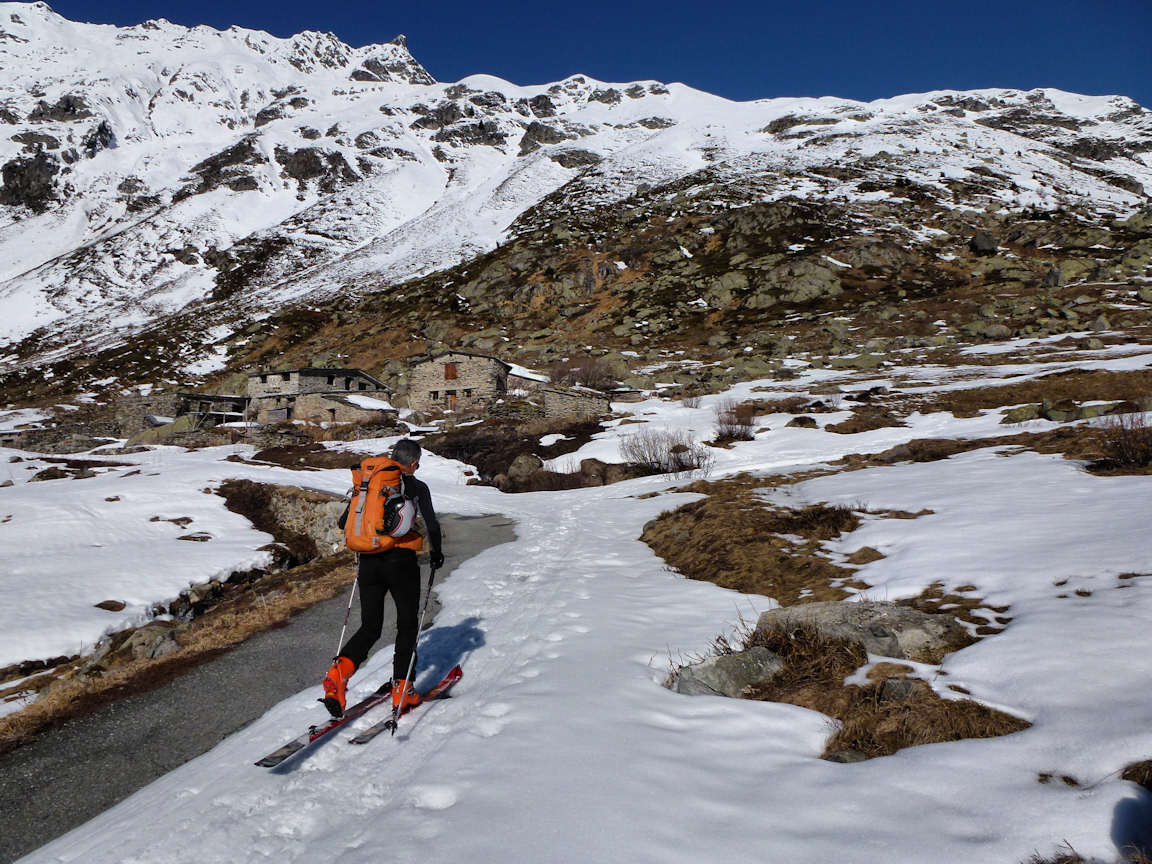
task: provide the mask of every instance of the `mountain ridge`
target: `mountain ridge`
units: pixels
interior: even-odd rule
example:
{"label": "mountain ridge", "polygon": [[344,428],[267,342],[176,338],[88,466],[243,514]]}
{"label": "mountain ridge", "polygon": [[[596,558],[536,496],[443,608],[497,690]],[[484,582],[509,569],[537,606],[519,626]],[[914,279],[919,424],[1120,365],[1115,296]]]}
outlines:
{"label": "mountain ridge", "polygon": [[[236,369],[251,359],[236,343],[286,308],[355,307],[364,298],[467,263],[531,235],[618,207],[656,213],[667,199],[683,196],[678,212],[718,213],[792,198],[899,221],[905,194],[921,196],[925,216],[965,213],[963,232],[985,227],[990,213],[1073,212],[1101,225],[1138,213],[1152,198],[1152,113],[1123,96],[1082,96],[1058,90],[933,91],[865,102],[829,97],[734,102],[678,84],[603,82],[577,75],[552,84],[518,86],[486,74],[438,84],[411,55],[404,39],[354,50],[329,34],[305,33],[285,39],[238,28],[221,31],[151,21],[128,28],[68,22],[44,4],[0,3],[0,55],[24,51],[20,72],[0,76],[0,280],[0,381],[13,402],[32,371],[68,361],[78,368],[64,377],[82,391],[118,372],[124,381],[185,378]],[[146,333],[163,329],[168,362],[96,373],[87,358],[129,348]],[[75,32],[127,59],[101,61],[84,87],[52,65]],[[459,319],[449,330],[486,329],[500,322]],[[776,251],[798,259],[812,253],[793,241]],[[544,274],[569,254],[552,238],[556,262],[536,268]],[[422,332],[402,349],[410,353],[436,336]],[[731,280],[759,278],[737,261]],[[932,235],[920,224],[911,242],[925,244]],[[794,278],[775,263],[767,267],[781,279]],[[203,362],[209,353],[223,357],[215,369]]]}

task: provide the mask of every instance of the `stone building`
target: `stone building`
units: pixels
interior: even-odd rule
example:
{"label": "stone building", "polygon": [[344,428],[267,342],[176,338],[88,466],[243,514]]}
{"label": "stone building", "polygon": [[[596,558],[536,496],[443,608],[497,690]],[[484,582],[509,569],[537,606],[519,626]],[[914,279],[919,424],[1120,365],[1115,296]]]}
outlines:
{"label": "stone building", "polygon": [[597,417],[611,412],[611,400],[607,394],[584,387],[566,388],[552,386],[541,389],[545,417]]}
{"label": "stone building", "polygon": [[469,412],[486,411],[495,401],[504,397],[508,389],[508,377],[512,366],[492,356],[451,350],[413,364],[408,389],[409,408],[419,411],[450,410],[456,412]]}
{"label": "stone building", "polygon": [[358,393],[306,393],[298,395],[265,397],[254,402],[254,420],[261,425],[279,422],[296,421],[339,424],[352,423],[373,423],[390,424],[396,421],[398,414],[389,403],[374,396],[362,395]]}
{"label": "stone building", "polygon": [[191,416],[196,427],[211,426],[228,422],[242,422],[245,418],[249,403],[248,397],[240,395],[222,395],[163,390],[156,390],[151,393],[121,398],[115,405],[114,413],[118,437],[130,438],[145,430],[169,424],[177,417]]}
{"label": "stone building", "polygon": [[258,424],[265,424],[298,420],[315,423],[377,422],[395,419],[395,413],[389,418],[383,412],[391,412],[392,408],[384,399],[391,391],[385,384],[362,370],[356,369],[311,367],[292,370],[255,372],[248,375],[248,393],[251,403],[249,414]]}
{"label": "stone building", "polygon": [[297,396],[308,393],[331,392],[362,392],[369,393],[390,392],[388,387],[374,377],[359,369],[330,368],[317,368],[313,367],[293,370],[255,372],[248,375],[248,397],[257,399],[273,396]]}

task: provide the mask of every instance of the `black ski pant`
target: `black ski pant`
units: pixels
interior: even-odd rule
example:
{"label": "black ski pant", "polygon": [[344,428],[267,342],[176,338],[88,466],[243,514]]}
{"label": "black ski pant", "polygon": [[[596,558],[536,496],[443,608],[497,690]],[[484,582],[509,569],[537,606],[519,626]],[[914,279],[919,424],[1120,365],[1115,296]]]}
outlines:
{"label": "black ski pant", "polygon": [[353,661],[357,668],[365,661],[371,648],[380,637],[382,631],[386,596],[391,593],[397,609],[397,632],[393,676],[395,681],[406,677],[418,637],[418,611],[420,596],[420,569],[415,551],[407,549],[393,549],[381,553],[361,554],[359,558],[358,578],[361,603],[361,626],[345,644],[339,654]]}

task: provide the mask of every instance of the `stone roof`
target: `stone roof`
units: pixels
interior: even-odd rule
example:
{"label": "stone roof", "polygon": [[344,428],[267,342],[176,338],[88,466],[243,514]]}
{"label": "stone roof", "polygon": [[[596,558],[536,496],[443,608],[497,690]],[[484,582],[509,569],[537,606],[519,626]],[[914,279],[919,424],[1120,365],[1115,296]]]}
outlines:
{"label": "stone roof", "polygon": [[491,355],[477,353],[460,350],[448,350],[432,355],[425,359],[413,361],[412,365],[414,366],[433,361],[445,356],[452,355],[459,355],[494,361],[505,367],[506,370],[511,371],[511,365],[500,359]]}

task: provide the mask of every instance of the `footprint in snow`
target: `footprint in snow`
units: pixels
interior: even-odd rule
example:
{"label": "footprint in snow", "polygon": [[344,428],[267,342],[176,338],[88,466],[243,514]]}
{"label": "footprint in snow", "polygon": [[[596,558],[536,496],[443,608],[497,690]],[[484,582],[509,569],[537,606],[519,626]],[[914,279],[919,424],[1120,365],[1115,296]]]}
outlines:
{"label": "footprint in snow", "polygon": [[417,809],[438,810],[444,810],[453,806],[458,801],[458,792],[451,787],[438,785],[413,786],[412,793],[413,804]]}

